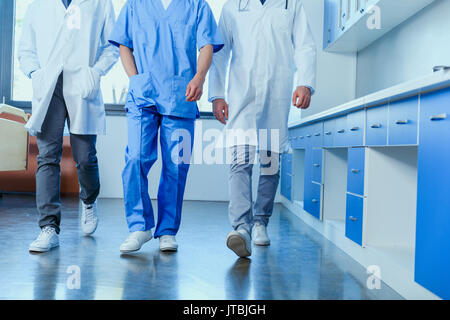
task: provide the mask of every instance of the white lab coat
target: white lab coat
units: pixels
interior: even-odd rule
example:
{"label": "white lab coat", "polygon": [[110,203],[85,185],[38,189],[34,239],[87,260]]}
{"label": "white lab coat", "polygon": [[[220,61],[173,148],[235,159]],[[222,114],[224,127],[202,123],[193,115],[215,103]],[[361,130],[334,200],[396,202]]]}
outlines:
{"label": "white lab coat", "polygon": [[[310,87],[314,93],[316,70],[316,47],[307,20],[304,9],[300,0],[267,0],[264,6],[257,0],[229,0],[224,6],[219,24],[219,28],[225,42],[225,47],[214,55],[210,76],[209,101],[225,97],[225,91],[228,65],[230,64],[228,87],[226,99],[229,105],[229,119],[222,136],[226,143],[226,147],[243,144],[235,135],[241,136],[246,132],[246,144],[259,146],[259,150],[270,150],[276,152],[284,152],[288,147],[288,119],[294,86],[294,77],[297,70],[296,85]],[[272,129],[279,133],[279,140],[275,140],[276,134],[270,140]],[[261,129],[268,129],[266,140]]]}
{"label": "white lab coat", "polygon": [[108,43],[108,38],[115,22],[115,15],[111,0],[73,0],[67,10],[61,0],[35,0],[28,8],[18,49],[18,57],[22,71],[32,78],[33,86],[32,115],[26,126],[27,130],[34,135],[40,132],[59,76],[63,71],[63,92],[68,111],[70,123],[70,132],[74,134],[105,134],[105,111],[100,86],[100,77],[106,74],[116,62],[119,54],[117,48]]}

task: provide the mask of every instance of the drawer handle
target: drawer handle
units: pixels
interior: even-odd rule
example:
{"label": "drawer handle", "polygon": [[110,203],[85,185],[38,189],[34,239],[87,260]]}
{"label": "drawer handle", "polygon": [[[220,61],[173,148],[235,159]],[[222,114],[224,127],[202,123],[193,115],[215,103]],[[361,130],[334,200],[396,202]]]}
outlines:
{"label": "drawer handle", "polygon": [[355,217],[351,216],[350,215],[349,220],[357,222],[355,221],[359,220]]}
{"label": "drawer handle", "polygon": [[320,133],[316,133],[315,135],[316,137],[322,135]]}
{"label": "drawer handle", "polygon": [[329,131],[328,131],[324,133],[326,134],[324,135],[331,135],[333,133]]}
{"label": "drawer handle", "polygon": [[343,129],[341,129],[336,132],[340,133],[344,133],[346,131]]}
{"label": "drawer handle", "polygon": [[357,131],[361,128],[358,127],[354,127],[349,130],[353,131]]}
{"label": "drawer handle", "polygon": [[358,174],[360,171],[361,170],[355,169],[351,169],[351,172],[355,174]]}
{"label": "drawer handle", "polygon": [[300,136],[300,139],[304,139],[304,136]]}
{"label": "drawer handle", "polygon": [[405,120],[397,120],[395,123],[398,125],[404,125],[409,123],[409,120],[407,119]]}
{"label": "drawer handle", "polygon": [[431,116],[430,119],[431,121],[435,121],[444,120],[447,118],[447,114],[445,113],[443,113],[443,114]]}
{"label": "drawer handle", "polygon": [[311,134],[307,134],[306,137],[310,138],[311,136]]}
{"label": "drawer handle", "polygon": [[320,202],[316,199],[312,199],[312,203],[317,203]]}
{"label": "drawer handle", "polygon": [[380,124],[375,124],[371,125],[371,128],[376,129],[376,128],[380,128],[383,126]]}
{"label": "drawer handle", "polygon": [[316,167],[320,167],[320,164],[314,163],[313,166]]}

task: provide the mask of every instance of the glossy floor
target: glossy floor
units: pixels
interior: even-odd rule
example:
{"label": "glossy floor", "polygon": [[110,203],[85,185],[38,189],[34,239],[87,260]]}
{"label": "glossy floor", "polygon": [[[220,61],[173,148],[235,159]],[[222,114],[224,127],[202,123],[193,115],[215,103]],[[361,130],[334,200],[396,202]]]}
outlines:
{"label": "glossy floor", "polygon": [[131,255],[120,255],[119,248],[127,233],[121,200],[105,199],[99,200],[100,227],[92,238],[81,235],[78,219],[78,202],[73,199],[65,199],[59,248],[44,254],[29,254],[28,246],[38,234],[37,215],[32,196],[5,195],[0,201],[0,299],[402,299],[393,290],[383,283],[381,289],[369,290],[366,286],[368,276],[364,268],[330,242],[295,217],[280,205],[276,208],[268,230],[273,244],[269,247],[254,247],[252,259],[239,259],[225,247],[225,238],[230,229],[227,217],[227,204],[212,202],[185,202],[182,229],[177,238],[180,245],[179,253],[167,254],[160,253],[157,240],[152,240],[139,252]]}

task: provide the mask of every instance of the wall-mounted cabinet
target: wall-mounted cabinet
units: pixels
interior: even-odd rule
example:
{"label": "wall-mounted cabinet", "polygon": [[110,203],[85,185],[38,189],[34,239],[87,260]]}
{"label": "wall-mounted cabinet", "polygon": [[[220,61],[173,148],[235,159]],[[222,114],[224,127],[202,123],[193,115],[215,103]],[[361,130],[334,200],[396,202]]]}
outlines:
{"label": "wall-mounted cabinet", "polygon": [[397,26],[436,0],[331,0],[324,0],[324,50],[331,52],[355,52],[360,51]]}

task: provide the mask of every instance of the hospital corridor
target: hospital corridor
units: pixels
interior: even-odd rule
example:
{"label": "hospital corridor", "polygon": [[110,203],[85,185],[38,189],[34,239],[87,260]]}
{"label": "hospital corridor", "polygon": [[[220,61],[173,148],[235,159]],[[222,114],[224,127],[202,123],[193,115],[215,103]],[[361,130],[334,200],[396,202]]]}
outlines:
{"label": "hospital corridor", "polygon": [[450,300],[450,147],[450,0],[0,0],[0,302],[34,302],[42,310],[49,301],[115,301],[108,306],[120,309],[132,300],[147,308],[165,312],[168,319],[276,319],[316,302],[346,308],[342,301]]}

